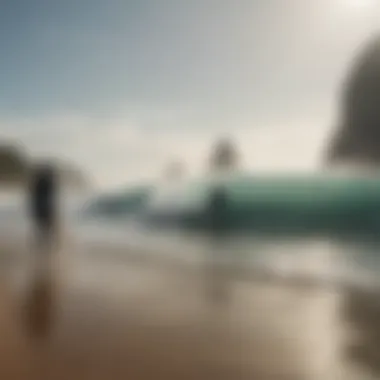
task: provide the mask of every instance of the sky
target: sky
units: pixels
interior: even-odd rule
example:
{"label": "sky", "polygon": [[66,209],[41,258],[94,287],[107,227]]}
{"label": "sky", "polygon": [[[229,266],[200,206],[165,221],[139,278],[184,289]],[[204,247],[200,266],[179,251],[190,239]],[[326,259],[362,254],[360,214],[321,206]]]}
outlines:
{"label": "sky", "polygon": [[0,8],[0,140],[20,143],[34,157],[54,156],[69,160],[87,172],[98,186],[117,186],[130,181],[160,174],[171,160],[182,160],[191,173],[203,171],[211,145],[220,136],[231,136],[242,156],[242,165],[251,170],[314,170],[318,165],[321,152],[339,114],[339,98],[343,81],[353,60],[364,43],[375,33],[380,22],[380,0],[87,0],[1,0]]}

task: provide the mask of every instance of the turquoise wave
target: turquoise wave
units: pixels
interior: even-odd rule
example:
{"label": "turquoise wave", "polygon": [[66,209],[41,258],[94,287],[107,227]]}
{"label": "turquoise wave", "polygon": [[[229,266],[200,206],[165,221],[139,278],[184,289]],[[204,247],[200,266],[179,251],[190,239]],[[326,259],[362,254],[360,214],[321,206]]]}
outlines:
{"label": "turquoise wave", "polygon": [[208,221],[211,197],[215,188],[222,188],[226,196],[226,204],[223,217],[226,230],[236,232],[248,232],[299,234],[376,234],[380,227],[380,179],[368,178],[338,178],[318,176],[257,176],[240,174],[226,178],[210,178],[188,181],[163,187],[143,186],[133,188],[113,194],[104,195],[92,201],[86,209],[86,215],[91,217],[100,216],[111,219],[116,218],[140,217],[142,223],[159,228],[173,228],[208,231],[211,227]]}

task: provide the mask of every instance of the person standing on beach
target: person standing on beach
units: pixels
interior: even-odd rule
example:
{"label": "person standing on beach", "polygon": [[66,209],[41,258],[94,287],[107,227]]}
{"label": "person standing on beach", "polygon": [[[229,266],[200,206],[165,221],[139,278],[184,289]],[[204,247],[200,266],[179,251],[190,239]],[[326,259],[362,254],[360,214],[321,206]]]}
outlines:
{"label": "person standing on beach", "polygon": [[31,216],[33,227],[34,227],[38,250],[43,251],[46,253],[51,250],[57,226],[56,198],[57,186],[54,170],[51,166],[46,164],[38,167],[33,174],[30,189]]}
{"label": "person standing on beach", "polygon": [[52,328],[55,298],[53,295],[53,278],[55,275],[50,266],[58,225],[57,204],[57,190],[58,190],[56,174],[54,168],[48,164],[42,164],[33,170],[30,182],[29,195],[29,208],[33,230],[33,234],[35,239],[36,261],[30,286],[26,295],[23,314],[25,319],[25,326],[29,334],[34,338],[42,338],[47,337]]}

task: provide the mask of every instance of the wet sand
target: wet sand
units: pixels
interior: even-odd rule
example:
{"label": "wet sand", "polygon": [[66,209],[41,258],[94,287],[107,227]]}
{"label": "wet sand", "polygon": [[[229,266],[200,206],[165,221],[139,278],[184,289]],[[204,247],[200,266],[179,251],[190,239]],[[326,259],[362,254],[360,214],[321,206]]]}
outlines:
{"label": "wet sand", "polygon": [[3,271],[0,287],[0,379],[11,379],[177,379],[344,379],[361,379],[370,374],[380,377],[380,367],[377,359],[380,355],[380,304],[377,293],[347,291],[264,281],[259,282],[231,280],[222,289],[226,294],[216,301],[208,291],[210,278],[202,270],[184,272],[168,267],[137,263],[133,264],[87,258],[78,259],[69,251],[59,253],[61,259],[46,267],[27,265],[19,272],[20,262]]}

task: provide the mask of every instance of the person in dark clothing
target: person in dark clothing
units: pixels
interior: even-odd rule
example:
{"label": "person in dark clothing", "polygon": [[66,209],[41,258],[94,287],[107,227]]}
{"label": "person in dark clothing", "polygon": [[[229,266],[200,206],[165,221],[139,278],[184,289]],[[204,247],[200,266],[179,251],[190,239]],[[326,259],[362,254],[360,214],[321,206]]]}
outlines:
{"label": "person in dark clothing", "polygon": [[29,291],[25,294],[24,307],[24,319],[26,330],[32,338],[43,338],[48,336],[54,323],[55,299],[53,292],[53,282],[54,274],[53,267],[50,267],[55,240],[55,235],[57,231],[57,183],[55,171],[49,164],[39,166],[33,171],[29,191],[29,210],[35,238],[36,260],[31,281]]}
{"label": "person in dark clothing", "polygon": [[52,243],[54,233],[56,232],[56,217],[57,219],[56,210],[56,180],[53,168],[48,165],[42,165],[37,168],[33,176],[30,189],[31,215],[32,220],[40,247],[46,247]]}

